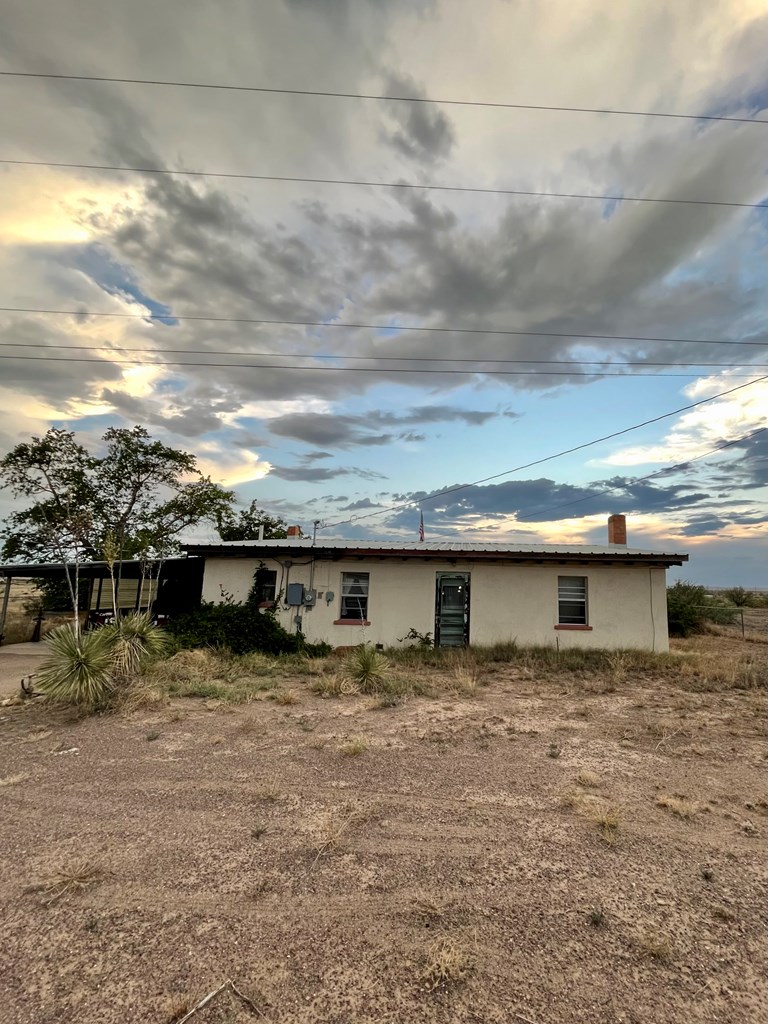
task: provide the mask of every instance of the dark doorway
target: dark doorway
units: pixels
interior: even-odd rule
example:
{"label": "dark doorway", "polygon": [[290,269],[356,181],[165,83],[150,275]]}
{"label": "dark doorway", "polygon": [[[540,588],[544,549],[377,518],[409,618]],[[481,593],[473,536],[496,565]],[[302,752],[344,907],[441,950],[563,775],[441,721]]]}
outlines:
{"label": "dark doorway", "polygon": [[438,573],[436,580],[435,644],[440,647],[463,646],[469,644],[470,604],[470,573]]}

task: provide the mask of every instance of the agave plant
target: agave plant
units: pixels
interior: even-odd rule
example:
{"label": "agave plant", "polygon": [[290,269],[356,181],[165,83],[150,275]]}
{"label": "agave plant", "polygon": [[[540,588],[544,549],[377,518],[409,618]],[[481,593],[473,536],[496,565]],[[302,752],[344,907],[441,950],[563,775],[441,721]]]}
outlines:
{"label": "agave plant", "polygon": [[126,678],[136,675],[149,660],[167,654],[171,643],[169,635],[159,627],[154,624],[147,613],[132,613],[97,631],[104,634],[111,648],[114,671],[116,676]]}
{"label": "agave plant", "polygon": [[53,700],[90,709],[106,704],[112,690],[113,656],[111,644],[103,629],[79,634],[70,623],[52,631],[46,638],[50,656],[43,662],[35,680],[36,688]]}
{"label": "agave plant", "polygon": [[389,661],[370,644],[361,644],[350,653],[345,666],[347,674],[352,681],[365,693],[376,693],[381,689],[384,682],[384,675],[389,667]]}

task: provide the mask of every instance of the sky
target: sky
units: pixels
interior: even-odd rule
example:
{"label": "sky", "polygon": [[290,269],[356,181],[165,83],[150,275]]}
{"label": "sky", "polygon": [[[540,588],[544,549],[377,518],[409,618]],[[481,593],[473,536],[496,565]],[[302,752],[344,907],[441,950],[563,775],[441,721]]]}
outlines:
{"label": "sky", "polygon": [[[762,0],[626,0],[622,3],[513,0],[244,0],[107,3],[92,0],[9,0],[0,41],[0,70],[537,105],[695,114],[693,119],[342,98],[0,76],[0,159],[43,162],[40,167],[0,163],[0,306],[67,313],[0,312],[0,453],[53,425],[73,430],[94,449],[108,426],[143,424],[157,438],[196,454],[204,473],[308,532],[318,519],[322,537],[416,539],[421,508],[427,536],[503,542],[605,543],[607,514],[625,512],[631,545],[691,555],[677,576],[714,586],[768,587],[768,430],[768,393],[768,231],[768,211],[739,206],[573,199],[63,168],[50,163],[84,164],[746,204],[768,203],[768,125],[705,118],[768,118],[768,13]],[[554,460],[547,457],[747,384],[731,394]],[[433,492],[492,478],[440,498]],[[0,516],[13,505],[0,494]]]}

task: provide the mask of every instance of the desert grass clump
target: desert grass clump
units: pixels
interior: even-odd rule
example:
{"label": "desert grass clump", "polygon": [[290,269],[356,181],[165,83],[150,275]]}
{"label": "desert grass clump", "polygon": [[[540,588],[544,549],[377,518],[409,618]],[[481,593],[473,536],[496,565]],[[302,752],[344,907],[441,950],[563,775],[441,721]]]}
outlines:
{"label": "desert grass clump", "polygon": [[369,820],[373,812],[369,805],[348,802],[335,810],[331,815],[322,836],[315,846],[316,855],[310,868],[310,872],[320,859],[331,850],[339,847],[350,831]]}
{"label": "desert grass clump", "polygon": [[365,752],[368,747],[368,742],[363,736],[358,736],[352,738],[347,742],[339,747],[339,753],[344,756],[349,757],[357,756]]}
{"label": "desert grass clump", "polygon": [[477,697],[479,688],[482,684],[482,672],[474,654],[466,650],[453,655],[451,662],[451,669],[452,683],[451,688],[455,693],[469,697]]}
{"label": "desert grass clump", "polygon": [[686,798],[667,794],[659,794],[656,799],[656,805],[668,811],[675,816],[687,820],[693,818],[701,809],[699,802],[687,800]]}
{"label": "desert grass clump", "polygon": [[347,677],[355,683],[364,694],[375,694],[385,688],[386,674],[390,666],[390,661],[370,644],[361,644],[354,649],[347,658],[344,666]]}
{"label": "desert grass clump", "polygon": [[43,901],[46,905],[50,905],[64,897],[75,893],[103,879],[105,873],[103,869],[98,863],[91,861],[78,861],[60,867],[49,876],[43,878],[31,887],[33,891],[40,891],[43,895]]}
{"label": "desert grass clump", "polygon": [[596,929],[600,929],[604,927],[606,922],[606,917],[604,909],[600,904],[591,908],[587,914],[587,918],[591,926]]}
{"label": "desert grass clump", "polygon": [[653,931],[644,936],[640,941],[640,948],[643,954],[654,960],[662,962],[667,962],[672,959],[673,950],[672,943],[669,937],[658,932]]}
{"label": "desert grass clump", "polygon": [[114,689],[114,666],[112,646],[110,636],[102,629],[77,634],[71,624],[66,624],[52,631],[45,640],[50,654],[43,663],[35,679],[35,687],[52,701],[78,706],[91,712],[107,705]]}
{"label": "desert grass clump", "polygon": [[471,969],[471,958],[466,950],[449,938],[442,938],[429,947],[426,954],[426,963],[420,977],[427,990],[431,992],[448,987],[464,980]]}
{"label": "desert grass clump", "polygon": [[282,706],[288,706],[300,703],[299,698],[292,690],[286,690],[281,688],[271,691],[268,695],[268,699],[275,701],[278,704]]}
{"label": "desert grass clump", "polygon": [[590,816],[597,826],[601,840],[608,846],[614,846],[618,841],[621,822],[623,818],[623,809],[617,805],[598,805],[591,809]]}
{"label": "desert grass clump", "polygon": [[353,695],[359,692],[359,686],[353,680],[349,679],[339,672],[332,672],[322,674],[310,682],[310,690],[322,698],[336,698]]}
{"label": "desert grass clump", "polygon": [[600,786],[600,779],[594,772],[587,770],[582,770],[576,777],[577,784],[585,788],[596,788]]}

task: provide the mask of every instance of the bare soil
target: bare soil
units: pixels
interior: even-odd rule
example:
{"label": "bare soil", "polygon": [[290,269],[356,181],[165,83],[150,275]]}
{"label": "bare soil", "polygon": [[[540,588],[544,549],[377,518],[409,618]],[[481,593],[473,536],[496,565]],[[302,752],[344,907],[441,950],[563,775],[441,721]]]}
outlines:
{"label": "bare soil", "polygon": [[[152,711],[84,718],[35,704],[0,708],[0,950],[0,1021],[16,1024],[170,1022],[229,977],[254,1002],[257,1013],[227,992],[193,1017],[192,1024],[394,1021],[672,1024],[767,1021],[766,838],[768,831],[765,692],[751,691],[691,692],[669,679],[626,679],[623,673],[536,678],[514,665],[491,665],[476,697],[411,698],[381,709],[361,695],[324,700],[309,691],[306,678],[280,679],[299,701],[288,705],[267,699],[236,707],[184,697]],[[745,650],[740,639],[707,637],[723,659]],[[766,658],[766,646],[753,644],[749,653]]]}

